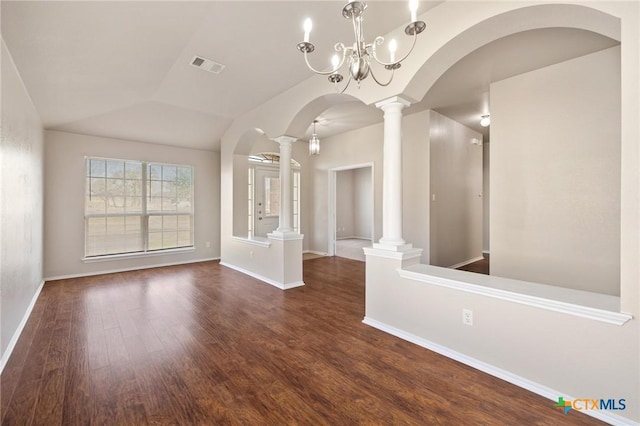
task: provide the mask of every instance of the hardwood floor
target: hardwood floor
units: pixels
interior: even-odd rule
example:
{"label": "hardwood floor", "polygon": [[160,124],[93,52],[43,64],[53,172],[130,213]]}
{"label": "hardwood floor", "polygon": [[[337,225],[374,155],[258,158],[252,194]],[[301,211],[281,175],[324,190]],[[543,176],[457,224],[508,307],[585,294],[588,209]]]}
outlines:
{"label": "hardwood floor", "polygon": [[303,262],[305,286],[285,292],[213,262],[47,282],[1,378],[2,425],[137,425],[152,424],[349,425],[353,424],[460,425],[592,425],[600,422],[572,410],[567,416],[553,408],[554,402],[362,324],[364,313],[364,263],[328,256]]}
{"label": "hardwood floor", "polygon": [[456,269],[460,270],[488,275],[489,275],[490,271],[490,258],[489,254],[483,254],[484,259],[468,264]]}

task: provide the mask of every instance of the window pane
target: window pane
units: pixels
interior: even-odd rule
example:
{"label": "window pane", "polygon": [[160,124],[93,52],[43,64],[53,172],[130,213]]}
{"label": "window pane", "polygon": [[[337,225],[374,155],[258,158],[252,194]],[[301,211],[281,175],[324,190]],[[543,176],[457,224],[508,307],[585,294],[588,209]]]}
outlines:
{"label": "window pane", "polygon": [[124,179],[106,179],[106,191],[108,195],[113,196],[123,196],[125,193],[125,188]]}
{"label": "window pane", "polygon": [[162,166],[162,180],[167,181],[174,181],[176,180],[177,170],[176,166],[168,166],[164,165],[166,166]]}
{"label": "window pane", "polygon": [[125,211],[128,213],[141,213],[142,211],[142,197],[134,197],[128,196],[125,200]]}
{"label": "window pane", "polygon": [[149,167],[149,179],[154,180],[161,180],[162,176],[162,166],[160,165],[154,164],[150,164]]}
{"label": "window pane", "polygon": [[126,180],[125,183],[125,194],[129,196],[141,196],[142,194],[142,181],[140,180]]}
{"label": "window pane", "polygon": [[149,187],[149,196],[154,197],[160,197],[162,194],[162,182],[160,181],[151,181]]}
{"label": "window pane", "polygon": [[103,247],[105,242],[106,230],[106,218],[101,217],[99,218],[90,218],[86,220],[85,236],[86,234],[85,249],[85,256],[92,256],[102,254]]}
{"label": "window pane", "polygon": [[177,240],[177,232],[163,232],[163,248],[166,248],[165,249],[178,247]]}
{"label": "window pane", "polygon": [[177,216],[163,216],[163,230],[166,231],[175,231],[178,229],[178,225]]}
{"label": "window pane", "polygon": [[150,212],[162,211],[162,199],[159,197],[152,197],[148,199],[147,210]]}
{"label": "window pane", "polygon": [[151,216],[150,215],[148,224],[149,223],[148,227],[150,232],[154,232],[161,231],[162,229],[162,217],[160,216]]}
{"label": "window pane", "polygon": [[178,247],[185,247],[190,246],[193,244],[191,239],[191,235],[192,235],[190,231],[179,231],[178,234]]}
{"label": "window pane", "polygon": [[148,243],[148,249],[151,250],[155,250],[162,249],[162,232],[149,232]]}
{"label": "window pane", "polygon": [[89,159],[90,168],[89,175],[93,177],[105,177],[106,175],[106,164],[105,160],[93,159]]}
{"label": "window pane", "polygon": [[176,186],[175,182],[169,182],[163,181],[162,186],[162,196],[165,197],[172,198],[176,199]]}
{"label": "window pane", "polygon": [[116,213],[124,213],[125,209],[125,198],[121,196],[112,196],[107,199],[107,213],[111,214]]}
{"label": "window pane", "polygon": [[280,178],[265,177],[264,183],[265,205],[265,216],[279,216],[280,189]]}
{"label": "window pane", "polygon": [[136,162],[126,162],[125,165],[125,178],[128,179],[137,179],[141,180],[142,178],[142,163]]}
{"label": "window pane", "polygon": [[119,160],[108,160],[106,163],[106,170],[108,178],[124,178],[124,162]]}
{"label": "window pane", "polygon": [[87,191],[89,195],[104,195],[106,191],[106,180],[103,178],[90,178],[88,180]]}
{"label": "window pane", "polygon": [[178,217],[178,223],[177,228],[180,230],[190,230],[191,228],[191,217],[187,215],[181,215],[179,216]]}

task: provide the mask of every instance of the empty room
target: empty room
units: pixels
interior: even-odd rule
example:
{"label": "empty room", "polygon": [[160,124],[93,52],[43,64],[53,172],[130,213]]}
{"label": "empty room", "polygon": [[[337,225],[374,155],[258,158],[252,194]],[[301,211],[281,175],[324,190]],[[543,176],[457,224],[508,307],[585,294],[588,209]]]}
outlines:
{"label": "empty room", "polygon": [[459,425],[463,424],[640,425],[640,4],[636,1],[349,1],[0,1],[1,36],[0,265],[0,423],[8,425],[143,424]]}

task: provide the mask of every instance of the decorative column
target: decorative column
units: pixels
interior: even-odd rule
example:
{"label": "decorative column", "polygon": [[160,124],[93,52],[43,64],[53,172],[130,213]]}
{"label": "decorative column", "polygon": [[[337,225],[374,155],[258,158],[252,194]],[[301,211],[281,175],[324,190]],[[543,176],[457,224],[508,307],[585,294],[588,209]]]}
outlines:
{"label": "decorative column", "polygon": [[413,248],[402,237],[402,209],[403,205],[402,192],[402,110],[411,103],[401,97],[394,97],[375,104],[384,111],[383,172],[383,197],[382,236],[375,248],[397,251],[403,251]]}
{"label": "decorative column", "polygon": [[291,169],[292,145],[297,139],[289,136],[280,136],[274,140],[279,143],[280,165],[279,169],[280,187],[280,198],[279,225],[276,231],[281,234],[293,233],[292,223],[293,207],[293,199],[291,178],[292,174]]}

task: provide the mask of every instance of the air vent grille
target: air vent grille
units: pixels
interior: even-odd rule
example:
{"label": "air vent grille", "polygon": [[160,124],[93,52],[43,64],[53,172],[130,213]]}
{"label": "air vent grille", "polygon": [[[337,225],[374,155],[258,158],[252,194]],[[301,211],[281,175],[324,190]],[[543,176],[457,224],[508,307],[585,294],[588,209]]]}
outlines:
{"label": "air vent grille", "polygon": [[191,65],[197,68],[216,74],[218,74],[224,70],[225,65],[219,63],[209,59],[197,56],[196,56],[191,60]]}

